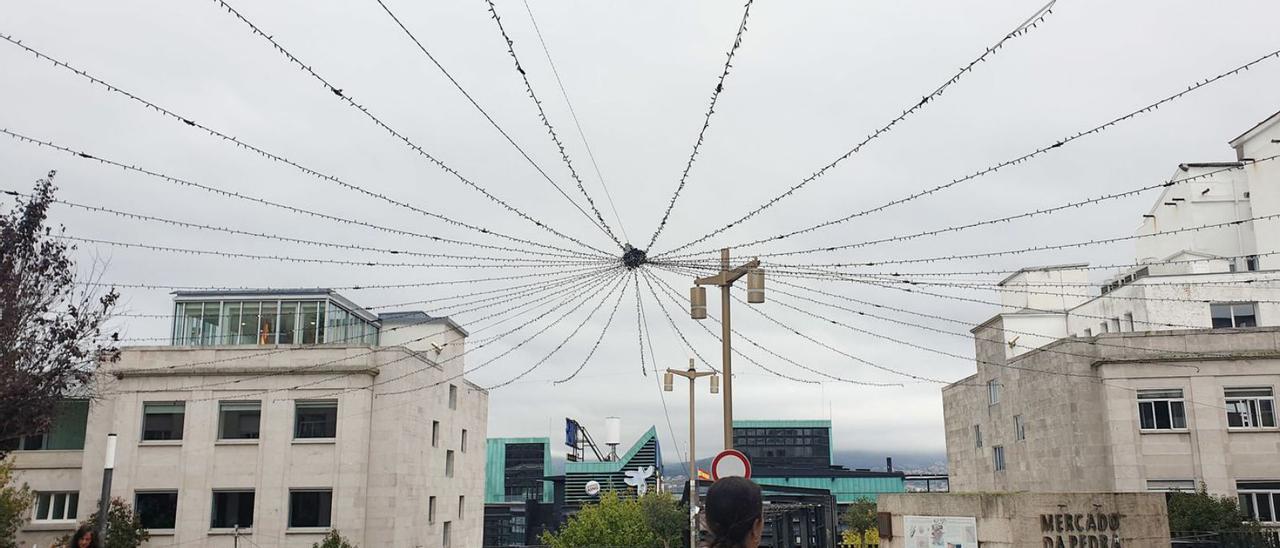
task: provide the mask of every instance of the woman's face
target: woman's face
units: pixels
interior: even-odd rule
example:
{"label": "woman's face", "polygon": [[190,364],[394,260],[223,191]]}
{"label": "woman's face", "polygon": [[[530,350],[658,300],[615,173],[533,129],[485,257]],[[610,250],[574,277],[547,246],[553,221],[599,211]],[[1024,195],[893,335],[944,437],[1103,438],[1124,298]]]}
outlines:
{"label": "woman's face", "polygon": [[82,536],[78,541],[78,546],[75,548],[89,548],[92,546],[93,538],[93,533],[91,532]]}

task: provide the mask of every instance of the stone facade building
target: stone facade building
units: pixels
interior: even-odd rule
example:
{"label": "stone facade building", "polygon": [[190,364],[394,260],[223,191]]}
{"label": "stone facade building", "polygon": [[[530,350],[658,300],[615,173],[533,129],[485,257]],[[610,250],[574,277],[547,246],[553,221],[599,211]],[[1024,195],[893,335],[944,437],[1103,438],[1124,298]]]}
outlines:
{"label": "stone facade building", "polygon": [[148,546],[233,546],[238,539],[247,545],[308,547],[334,528],[360,546],[479,546],[482,536],[487,392],[462,378],[466,331],[452,321],[415,312],[374,315],[329,290],[177,293],[172,346],[122,348],[117,362],[104,366],[110,377],[99,382],[100,400],[70,404],[41,447],[32,440],[21,440],[13,455],[19,478],[39,494],[32,521],[17,535],[21,546],[48,546],[94,512],[100,492],[107,432],[119,436],[111,494],[137,509],[152,536]]}
{"label": "stone facade building", "polygon": [[[1090,289],[1087,265],[1073,264],[1025,269],[1008,277],[994,289],[1002,295],[1002,312],[973,329],[978,373],[943,389],[949,470],[952,491],[1123,492],[1192,489],[1203,483],[1210,492],[1239,497],[1244,508],[1263,522],[1280,524],[1280,431],[1274,397],[1280,386],[1280,268],[1280,225],[1264,221],[1231,222],[1280,214],[1280,173],[1272,161],[1249,162],[1280,153],[1280,113],[1232,142],[1240,162],[1181,165],[1173,179],[1209,175],[1167,186],[1139,230],[1138,265]],[[1219,228],[1171,233],[1178,229],[1222,223]]]}

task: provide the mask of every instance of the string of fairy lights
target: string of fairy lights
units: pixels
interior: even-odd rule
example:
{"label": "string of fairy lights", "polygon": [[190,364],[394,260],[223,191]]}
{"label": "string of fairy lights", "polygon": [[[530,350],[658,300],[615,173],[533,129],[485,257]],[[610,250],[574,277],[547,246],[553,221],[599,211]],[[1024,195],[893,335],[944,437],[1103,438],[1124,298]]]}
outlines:
{"label": "string of fairy lights", "polygon": [[[166,371],[209,372],[239,362],[268,363],[272,356],[337,345],[360,346],[336,358],[281,362],[258,371],[196,378],[178,376],[167,386],[130,393],[193,392],[196,401],[262,395],[280,398],[331,398],[363,390],[380,399],[429,391],[506,360],[521,349],[537,354],[479,390],[494,391],[535,380],[535,373],[567,364],[546,381],[553,389],[581,378],[598,359],[610,331],[631,329],[617,315],[628,296],[634,301],[636,338],[642,377],[660,369],[648,317],[657,310],[672,334],[706,368],[718,368],[698,350],[721,338],[706,322],[692,321],[685,313],[690,303],[664,276],[694,277],[720,271],[719,247],[749,250],[762,260],[777,285],[770,303],[809,324],[791,321],[747,305],[788,342],[839,359],[810,359],[775,347],[758,333],[739,326],[728,331],[747,345],[732,354],[771,377],[806,386],[831,384],[886,389],[953,384],[921,363],[890,366],[859,354],[811,324],[966,363],[1099,383],[1097,375],[1036,369],[980,359],[929,343],[919,336],[889,334],[856,319],[990,344],[1005,344],[1004,339],[926,324],[922,320],[971,326],[963,319],[862,298],[845,290],[862,290],[980,306],[987,311],[1003,303],[969,296],[969,292],[1018,293],[1067,299],[1202,304],[1210,301],[1167,292],[1107,291],[1109,285],[1080,282],[1025,284],[1009,287],[974,276],[1000,276],[1018,271],[979,267],[968,270],[926,270],[932,266],[1084,248],[1275,221],[1280,214],[1242,216],[1235,220],[1060,243],[975,252],[961,249],[942,255],[918,256],[887,252],[882,258],[836,257],[823,261],[808,257],[931,238],[1085,209],[1151,192],[1210,180],[1278,159],[1280,154],[1248,159],[1183,177],[1000,216],[852,242],[830,230],[826,245],[780,249],[781,242],[871,216],[1043,157],[1085,137],[1100,134],[1279,57],[1280,50],[1267,52],[1102,122],[975,171],[827,220],[804,219],[804,225],[740,243],[724,236],[798,194],[931,105],[980,66],[1048,20],[1057,0],[1050,0],[930,90],[822,166],[729,221],[660,252],[655,249],[689,183],[748,28],[754,0],[747,0],[686,161],[645,249],[631,248],[619,212],[528,2],[525,9],[617,224],[610,225],[576,168],[568,144],[557,131],[496,3],[486,0],[486,8],[541,125],[580,196],[572,196],[497,117],[451,72],[384,0],[375,1],[407,39],[542,179],[622,252],[601,244],[600,234],[576,234],[501,195],[499,181],[480,182],[409,137],[404,124],[376,112],[226,0],[210,0],[286,62],[442,174],[484,198],[485,207],[535,227],[534,236],[495,230],[491,219],[461,218],[326,172],[196,120],[0,32],[3,42],[145,109],[304,175],[310,183],[331,185],[392,208],[414,212],[430,225],[408,228],[331,213],[199,182],[10,128],[0,130],[14,141],[145,179],[289,213],[298,218],[356,227],[378,236],[376,245],[293,235],[139,212],[86,201],[55,200],[59,207],[151,227],[164,226],[268,242],[274,248],[308,247],[340,256],[264,253],[160,244],[149,240],[121,241],[84,233],[52,233],[48,237],[95,248],[116,248],[165,257],[198,256],[213,260],[349,267],[359,272],[446,270],[493,272],[493,276],[335,284],[333,290],[396,292],[397,297],[364,309],[374,311],[429,305],[436,316],[381,327],[393,346],[364,346],[359,335],[341,335],[322,342],[258,349],[163,366]],[[1122,341],[1081,339],[1087,348],[1017,343],[1016,336],[1034,340],[1036,333],[1001,327],[995,331],[1015,337],[1009,348],[1095,358],[1090,352],[1138,352],[1161,358],[1222,358],[1222,352],[1185,352],[1129,346]],[[468,341],[465,349],[443,355],[406,349],[442,335],[417,335],[413,329],[446,314],[468,329],[445,343]],[[134,281],[94,281],[80,283],[86,289],[252,292],[263,288]],[[1140,282],[1144,286],[1211,287],[1213,291],[1268,290],[1279,278],[1256,275],[1198,282]],[[1078,267],[1087,271],[1136,269],[1242,259],[1247,257],[1207,257]],[[181,321],[181,312],[120,311],[117,318]],[[1192,329],[1204,326],[1134,318],[1133,323],[1160,329]],[[167,337],[114,338],[113,343],[171,340]],[[1073,311],[1072,316],[1106,322],[1114,317]],[[21,201],[31,197],[17,189],[0,189],[0,193]],[[471,254],[443,252],[436,246],[466,247]],[[364,258],[389,255],[415,258],[418,262]],[[669,433],[673,430],[664,395],[658,386]],[[325,325],[339,329],[358,320],[334,320]],[[719,248],[693,250],[715,239]],[[440,227],[466,236],[442,236]],[[892,270],[912,264],[924,271]],[[1259,303],[1280,303],[1280,299],[1250,299]],[[691,321],[707,335],[699,339]]]}

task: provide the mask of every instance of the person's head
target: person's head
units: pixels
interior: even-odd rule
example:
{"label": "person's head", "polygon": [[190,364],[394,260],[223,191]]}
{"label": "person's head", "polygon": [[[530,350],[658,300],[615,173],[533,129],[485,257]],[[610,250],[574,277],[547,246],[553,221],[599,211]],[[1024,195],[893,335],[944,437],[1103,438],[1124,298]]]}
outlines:
{"label": "person's head", "polygon": [[92,527],[88,524],[83,524],[73,534],[69,548],[99,548],[102,546],[98,539],[96,534]]}
{"label": "person's head", "polygon": [[728,477],[716,481],[709,489],[704,503],[705,519],[712,536],[711,546],[715,548],[757,548],[763,531],[763,501],[760,487],[750,480],[739,477]]}

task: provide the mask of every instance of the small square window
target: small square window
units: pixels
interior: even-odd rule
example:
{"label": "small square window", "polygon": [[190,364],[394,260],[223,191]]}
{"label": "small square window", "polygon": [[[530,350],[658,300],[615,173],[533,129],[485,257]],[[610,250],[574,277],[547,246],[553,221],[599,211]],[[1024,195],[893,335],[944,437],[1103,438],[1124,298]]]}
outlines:
{"label": "small square window", "polygon": [[432,447],[439,447],[440,422],[438,421],[432,421],[431,443]]}
{"label": "small square window", "polygon": [[295,402],[295,438],[301,439],[306,438],[336,438],[336,423],[338,402],[334,400],[314,400],[310,401],[300,400]]}
{"label": "small square window", "polygon": [[227,528],[252,528],[253,524],[255,492],[250,490],[242,491],[214,491],[212,499],[212,513],[210,527],[214,529]]}
{"label": "small square window", "polygon": [[261,401],[224,401],[219,403],[219,434],[218,439],[222,440],[235,439],[255,439],[259,437],[261,411]]}
{"label": "small square window", "polygon": [[144,414],[142,440],[181,440],[183,436],[185,402],[144,402],[143,407]]}
{"label": "small square window", "polygon": [[436,515],[436,496],[430,496],[428,500],[428,522],[432,524],[435,523]]}
{"label": "small square window", "polygon": [[457,403],[458,391],[456,385],[450,385],[449,388],[448,397],[449,409],[454,410],[457,408]]}
{"label": "small square window", "polygon": [[139,492],[135,494],[135,509],[144,529],[174,529],[176,521],[176,512],[178,500],[178,491],[166,491],[164,492]]}
{"label": "small square window", "polygon": [[78,492],[37,492],[36,501],[32,522],[53,522],[66,521],[73,522],[77,519],[78,503]]}
{"label": "small square window", "polygon": [[454,473],[454,451],[450,450],[446,450],[445,475],[447,477],[453,477]]}
{"label": "small square window", "polygon": [[289,502],[289,517],[288,526],[292,528],[310,528],[329,527],[331,522],[332,498],[332,490],[291,490]]}

